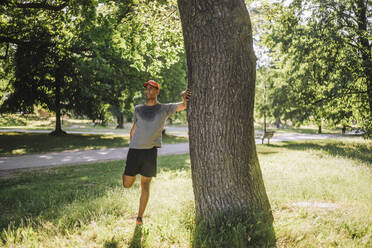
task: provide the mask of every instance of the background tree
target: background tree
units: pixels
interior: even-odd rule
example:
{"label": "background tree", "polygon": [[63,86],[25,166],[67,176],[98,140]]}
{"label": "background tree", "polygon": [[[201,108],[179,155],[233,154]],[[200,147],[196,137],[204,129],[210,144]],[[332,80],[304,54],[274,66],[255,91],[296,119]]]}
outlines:
{"label": "background tree", "polygon": [[[368,18],[368,1],[359,1],[357,5],[352,1],[331,2],[315,1],[310,2],[300,1],[293,1],[287,8],[279,4],[267,7],[268,19],[267,30],[264,40],[265,45],[270,48],[274,66],[280,73],[283,84],[279,86],[273,96],[281,96],[280,92],[284,92],[290,96],[286,103],[287,114],[302,122],[309,120],[313,120],[319,124],[323,121],[329,124],[349,125],[356,120],[362,125],[370,121],[371,114],[369,96],[369,76],[365,69],[366,65],[370,65],[370,43],[368,48],[364,42],[371,29],[362,17],[358,19],[359,14],[364,12],[364,18]],[[366,54],[369,59],[365,59]]]}
{"label": "background tree", "polygon": [[266,67],[262,66],[257,69],[256,85],[255,96],[255,119],[263,118],[264,120],[263,128],[266,133],[267,126],[267,122],[273,119],[272,117],[276,117],[276,118],[280,123],[280,116],[277,117],[274,115],[274,108],[271,97],[272,97],[272,91],[274,90],[273,86],[274,84],[273,77],[270,73],[274,71]]}
{"label": "background tree", "polygon": [[[150,1],[143,0],[139,1],[135,1],[130,5],[131,11],[119,5],[116,16],[117,23],[114,29],[113,40],[115,45],[115,49],[121,56],[122,60],[126,61],[125,76],[128,87],[119,86],[115,92],[122,92],[112,96],[112,109],[117,115],[119,120],[124,120],[124,115],[131,118],[133,105],[136,104],[135,99],[139,100],[144,98],[134,97],[142,92],[142,84],[151,78],[159,81],[163,76],[161,73],[172,71],[171,66],[179,61],[183,49],[181,29],[177,8],[176,1]],[[168,89],[162,82],[162,100],[170,101],[163,96],[169,96]],[[174,84],[178,86],[179,82],[172,81],[169,85]],[[118,127],[122,126],[119,123]]]}
{"label": "background tree", "polygon": [[70,105],[66,98],[68,94],[67,86],[71,80],[67,77],[68,72],[71,72],[72,59],[68,50],[68,31],[71,26],[70,24],[63,25],[66,15],[61,9],[66,8],[67,4],[58,5],[58,7],[45,4],[23,5],[13,1],[3,3],[1,7],[4,18],[1,27],[3,31],[0,41],[16,46],[16,51],[14,60],[15,68],[14,78],[11,82],[13,91],[5,101],[2,109],[10,111],[20,110],[24,112],[32,112],[34,104],[38,103],[42,104],[47,108],[56,113],[56,130],[52,133],[57,135],[62,134],[60,119],[62,109],[69,109]]}
{"label": "background tree", "polygon": [[[178,53],[183,49],[180,25],[175,1],[98,1],[91,0],[82,2],[78,1],[58,1],[52,6],[40,1],[34,1],[29,4],[22,4],[16,1],[9,1],[1,5],[2,10],[1,29],[3,34],[0,38],[3,45],[11,45],[19,56],[12,62],[15,67],[14,81],[9,79],[11,93],[2,106],[2,111],[24,111],[32,112],[34,104],[40,104],[56,114],[56,129],[54,134],[62,134],[60,117],[62,112],[69,112],[104,122],[110,109],[118,121],[118,129],[123,127],[124,115],[132,112],[135,95],[142,90],[141,83],[151,77],[156,77],[162,69],[168,67],[179,60]],[[23,70],[27,70],[27,74],[21,74]]]}
{"label": "background tree", "polygon": [[[188,86],[193,93],[187,112],[189,124],[191,167],[196,209],[196,220],[200,229],[196,238],[197,246],[204,245],[210,241],[210,246],[215,247],[233,246],[235,240],[236,246],[245,247],[251,245],[258,246],[273,245],[275,241],[272,228],[272,215],[261,174],[254,141],[253,118],[256,60],[253,50],[251,25],[249,15],[244,1],[188,1],[178,0],[182,23],[187,59]],[[221,237],[217,230],[232,235],[225,235]],[[221,241],[216,240],[212,241],[217,235]]]}
{"label": "background tree", "polygon": [[14,76],[14,72],[15,68],[13,63],[15,50],[9,43],[5,44],[4,43],[0,43],[0,95],[0,106],[2,105],[5,100],[8,96],[10,87],[10,81],[13,80]]}
{"label": "background tree", "polygon": [[[180,54],[179,61],[168,68],[164,68],[159,75],[158,80],[161,84],[161,92],[159,96],[159,101],[163,103],[170,102],[179,102],[182,100],[181,96],[181,92],[186,89],[187,85],[186,70],[186,57],[184,53]],[[174,119],[179,119],[182,121],[186,121],[186,114],[184,111],[177,113],[169,118],[170,124],[172,124]]]}

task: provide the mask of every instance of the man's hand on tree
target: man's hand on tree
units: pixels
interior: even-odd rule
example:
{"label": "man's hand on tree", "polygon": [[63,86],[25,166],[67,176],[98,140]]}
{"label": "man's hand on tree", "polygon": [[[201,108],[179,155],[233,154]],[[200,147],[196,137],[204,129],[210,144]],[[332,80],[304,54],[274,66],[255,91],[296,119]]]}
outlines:
{"label": "man's hand on tree", "polygon": [[182,95],[182,97],[185,101],[185,98],[187,102],[188,101],[192,94],[190,90],[191,89],[187,89],[181,93]]}

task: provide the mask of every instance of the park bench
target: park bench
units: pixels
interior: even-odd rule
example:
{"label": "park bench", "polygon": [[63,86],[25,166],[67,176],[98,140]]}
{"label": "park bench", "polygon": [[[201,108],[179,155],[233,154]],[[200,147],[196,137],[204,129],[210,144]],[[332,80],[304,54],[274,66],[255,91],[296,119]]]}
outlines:
{"label": "park bench", "polygon": [[266,138],[268,140],[268,144],[270,144],[270,138],[272,138],[275,132],[273,131],[265,131],[263,136],[262,139],[262,144],[264,144],[264,139]]}

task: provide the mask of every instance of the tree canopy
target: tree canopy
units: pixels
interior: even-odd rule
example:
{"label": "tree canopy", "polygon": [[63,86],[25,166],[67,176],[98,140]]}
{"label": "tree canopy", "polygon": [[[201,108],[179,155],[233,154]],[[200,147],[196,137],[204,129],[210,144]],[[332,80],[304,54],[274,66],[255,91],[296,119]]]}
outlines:
{"label": "tree canopy", "polygon": [[[123,126],[124,117],[130,119],[133,106],[141,100],[142,83],[150,78],[162,83],[161,101],[178,101],[179,93],[186,85],[186,67],[179,15],[176,1],[119,0],[86,0],[82,1],[64,0],[47,1],[35,0],[29,1],[7,0],[0,2],[0,112],[32,112],[35,103],[56,113],[56,129],[60,129],[58,122],[60,114],[67,113],[105,122],[108,111],[117,118],[119,128]],[[277,120],[291,120],[296,126],[310,121],[318,125],[347,126],[355,124],[366,129],[371,125],[372,94],[371,65],[371,23],[372,13],[371,0],[313,1],[294,0],[285,3],[254,1],[246,1],[252,13],[254,37],[258,62],[256,109],[260,116],[270,117]]]}
{"label": "tree canopy", "polygon": [[[2,84],[7,92],[7,97],[3,95],[1,112],[12,111],[32,112],[36,103],[56,113],[56,132],[61,133],[59,121],[61,112],[68,112],[86,116],[92,119],[103,119],[107,111],[113,112],[119,119],[133,107],[134,97],[142,89],[141,83],[149,78],[160,77],[161,72],[180,60],[179,53],[183,50],[181,30],[175,1],[147,1],[143,0],[111,1],[98,0],[78,1],[55,1],[53,5],[43,1],[33,1],[26,3],[8,0],[0,4],[0,31],[0,50],[2,54]],[[5,70],[12,73],[5,74]]]}
{"label": "tree canopy", "polygon": [[351,125],[356,122],[363,126],[367,126],[371,121],[372,114],[371,45],[371,23],[372,13],[371,1],[292,1],[287,7],[282,4],[261,4],[259,10],[265,14],[264,29],[261,36],[260,44],[269,49],[271,59],[267,78],[273,86],[269,99],[269,105],[273,115],[277,118],[288,119],[300,124],[310,120],[319,125],[324,121],[331,125]]}

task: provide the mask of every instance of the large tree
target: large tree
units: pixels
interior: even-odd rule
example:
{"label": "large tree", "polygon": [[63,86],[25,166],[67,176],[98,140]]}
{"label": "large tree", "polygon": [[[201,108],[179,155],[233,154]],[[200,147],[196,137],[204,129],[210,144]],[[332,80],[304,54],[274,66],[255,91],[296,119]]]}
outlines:
{"label": "large tree", "polygon": [[226,247],[232,245],[233,240],[226,238],[226,233],[232,234],[242,247],[253,245],[263,247],[273,245],[275,241],[272,226],[273,219],[260,168],[254,140],[253,117],[255,84],[256,58],[253,50],[250,18],[244,0],[220,1],[208,0],[198,1],[178,0],[182,24],[187,60],[188,86],[193,93],[188,109],[189,132],[190,138],[190,152],[192,171],[192,176],[195,199],[197,225],[202,228],[197,239],[203,242],[218,234],[208,230],[224,229],[226,239],[210,243],[210,246],[216,245]]}

